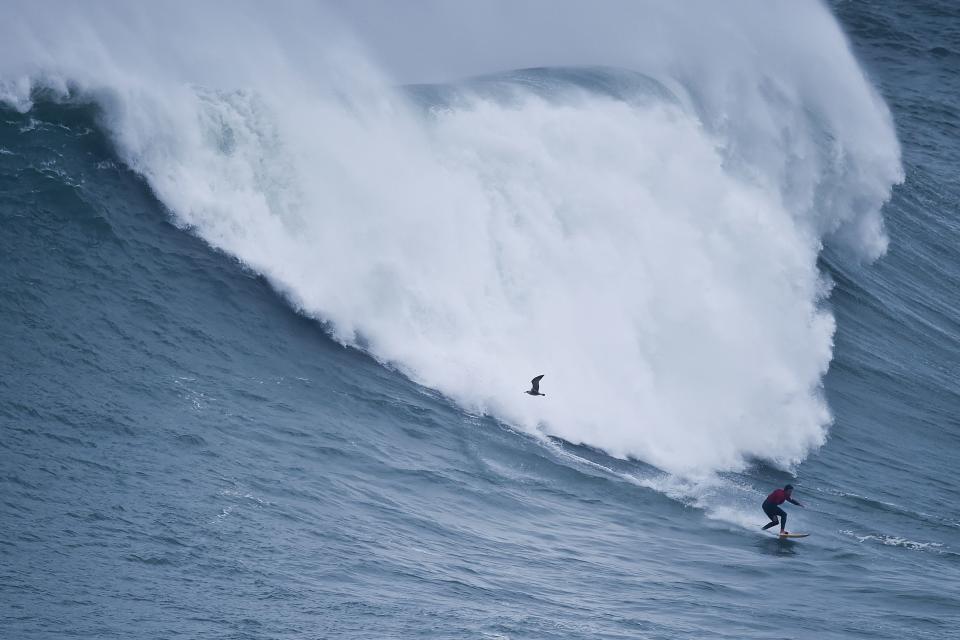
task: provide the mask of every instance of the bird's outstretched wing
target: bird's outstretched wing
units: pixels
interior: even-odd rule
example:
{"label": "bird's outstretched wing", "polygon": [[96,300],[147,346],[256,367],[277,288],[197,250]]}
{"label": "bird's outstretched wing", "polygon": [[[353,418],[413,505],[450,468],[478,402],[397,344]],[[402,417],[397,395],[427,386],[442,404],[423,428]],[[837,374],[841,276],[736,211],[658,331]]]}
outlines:
{"label": "bird's outstretched wing", "polygon": [[539,385],[540,381],[544,376],[544,374],[540,374],[531,380],[532,387],[532,391],[536,393],[539,392]]}

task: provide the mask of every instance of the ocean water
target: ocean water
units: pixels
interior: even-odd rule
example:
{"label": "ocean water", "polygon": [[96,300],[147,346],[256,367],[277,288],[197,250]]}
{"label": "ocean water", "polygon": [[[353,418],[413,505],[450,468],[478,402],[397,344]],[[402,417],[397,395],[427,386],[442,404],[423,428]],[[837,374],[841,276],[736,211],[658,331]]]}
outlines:
{"label": "ocean water", "polygon": [[[253,3],[172,3],[159,9],[123,3],[5,3],[0,46],[0,639],[68,638],[960,638],[960,390],[960,10],[953,2],[574,3],[363,2],[287,3],[282,11]],[[812,536],[787,542],[763,531],[762,497],[788,481],[806,508],[787,505],[789,528]],[[546,398],[521,394],[541,372]]]}

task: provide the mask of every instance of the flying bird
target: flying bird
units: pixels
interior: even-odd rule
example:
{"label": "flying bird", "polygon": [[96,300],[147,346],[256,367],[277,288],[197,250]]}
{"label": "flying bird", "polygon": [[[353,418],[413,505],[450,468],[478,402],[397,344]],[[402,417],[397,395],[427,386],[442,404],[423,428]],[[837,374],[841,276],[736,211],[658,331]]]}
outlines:
{"label": "flying bird", "polygon": [[524,393],[534,396],[545,396],[545,393],[540,393],[539,386],[540,380],[544,377],[544,373],[535,377],[531,381],[532,388]]}

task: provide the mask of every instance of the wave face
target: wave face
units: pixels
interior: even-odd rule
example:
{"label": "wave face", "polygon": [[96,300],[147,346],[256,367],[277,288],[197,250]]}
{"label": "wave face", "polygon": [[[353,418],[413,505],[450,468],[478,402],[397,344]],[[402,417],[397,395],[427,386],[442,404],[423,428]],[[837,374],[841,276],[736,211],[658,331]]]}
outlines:
{"label": "wave face", "polygon": [[[789,469],[822,443],[831,418],[821,387],[831,360],[834,320],[824,303],[831,286],[816,264],[824,243],[855,259],[874,259],[887,249],[879,210],[903,172],[890,114],[862,73],[832,15],[818,3],[700,6],[681,12],[654,4],[608,3],[601,9],[570,5],[543,26],[545,6],[496,3],[472,10],[463,47],[455,56],[443,52],[463,16],[428,2],[412,12],[387,4],[299,6],[322,35],[254,6],[227,13],[178,5],[161,15],[124,5],[43,9],[22,5],[18,29],[4,28],[1,97],[24,112],[39,98],[93,104],[122,161],[143,176],[178,223],[267,278],[301,313],[321,320],[338,342],[363,349],[426,387],[435,388],[471,412],[485,413],[535,434],[551,434],[686,476],[741,468],[754,457]],[[546,399],[521,395],[529,378],[543,372]],[[388,25],[418,41],[417,55],[403,57],[412,45],[383,36]],[[199,34],[214,15],[222,35]],[[501,25],[495,52],[483,45]]]}

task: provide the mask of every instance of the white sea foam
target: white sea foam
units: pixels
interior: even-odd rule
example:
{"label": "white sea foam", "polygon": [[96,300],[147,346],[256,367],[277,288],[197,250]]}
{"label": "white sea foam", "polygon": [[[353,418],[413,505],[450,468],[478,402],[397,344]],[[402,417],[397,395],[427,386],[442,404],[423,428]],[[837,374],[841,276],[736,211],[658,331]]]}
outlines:
{"label": "white sea foam", "polygon": [[[550,6],[551,27],[531,28],[540,3],[479,6],[423,4],[418,12],[365,2],[331,9],[292,5],[287,13],[267,15],[256,5],[232,5],[229,13],[177,4],[161,12],[125,5],[39,10],[20,4],[20,28],[0,27],[0,99],[25,111],[37,86],[98,102],[122,160],[142,175],[181,224],[266,276],[302,312],[325,321],[335,339],[358,346],[474,412],[490,413],[518,427],[600,447],[616,456],[637,456],[671,473],[701,478],[715,470],[740,468],[754,455],[789,468],[822,442],[831,417],[819,388],[832,354],[833,317],[820,304],[829,291],[815,264],[823,241],[839,241],[869,259],[886,247],[879,210],[902,171],[889,113],[864,77],[830,13],[817,3],[695,4],[683,12],[654,3]],[[376,69],[378,60],[404,80],[541,65],[601,64],[641,71],[672,88],[679,101],[639,106],[577,91],[556,100],[522,94],[507,102],[474,95],[423,116]],[[546,398],[521,394],[531,376],[543,373]],[[468,13],[470,37],[458,43],[446,36]],[[500,26],[495,52],[470,44]],[[393,41],[376,37],[384,22],[394,21]],[[312,19],[325,29],[304,30]]]}
{"label": "white sea foam", "polygon": [[943,548],[943,544],[935,542],[920,542],[914,541],[898,536],[882,534],[858,534],[850,530],[840,530],[839,533],[855,538],[861,543],[869,541],[888,546],[900,547],[912,550],[927,551],[934,551],[938,552]]}

